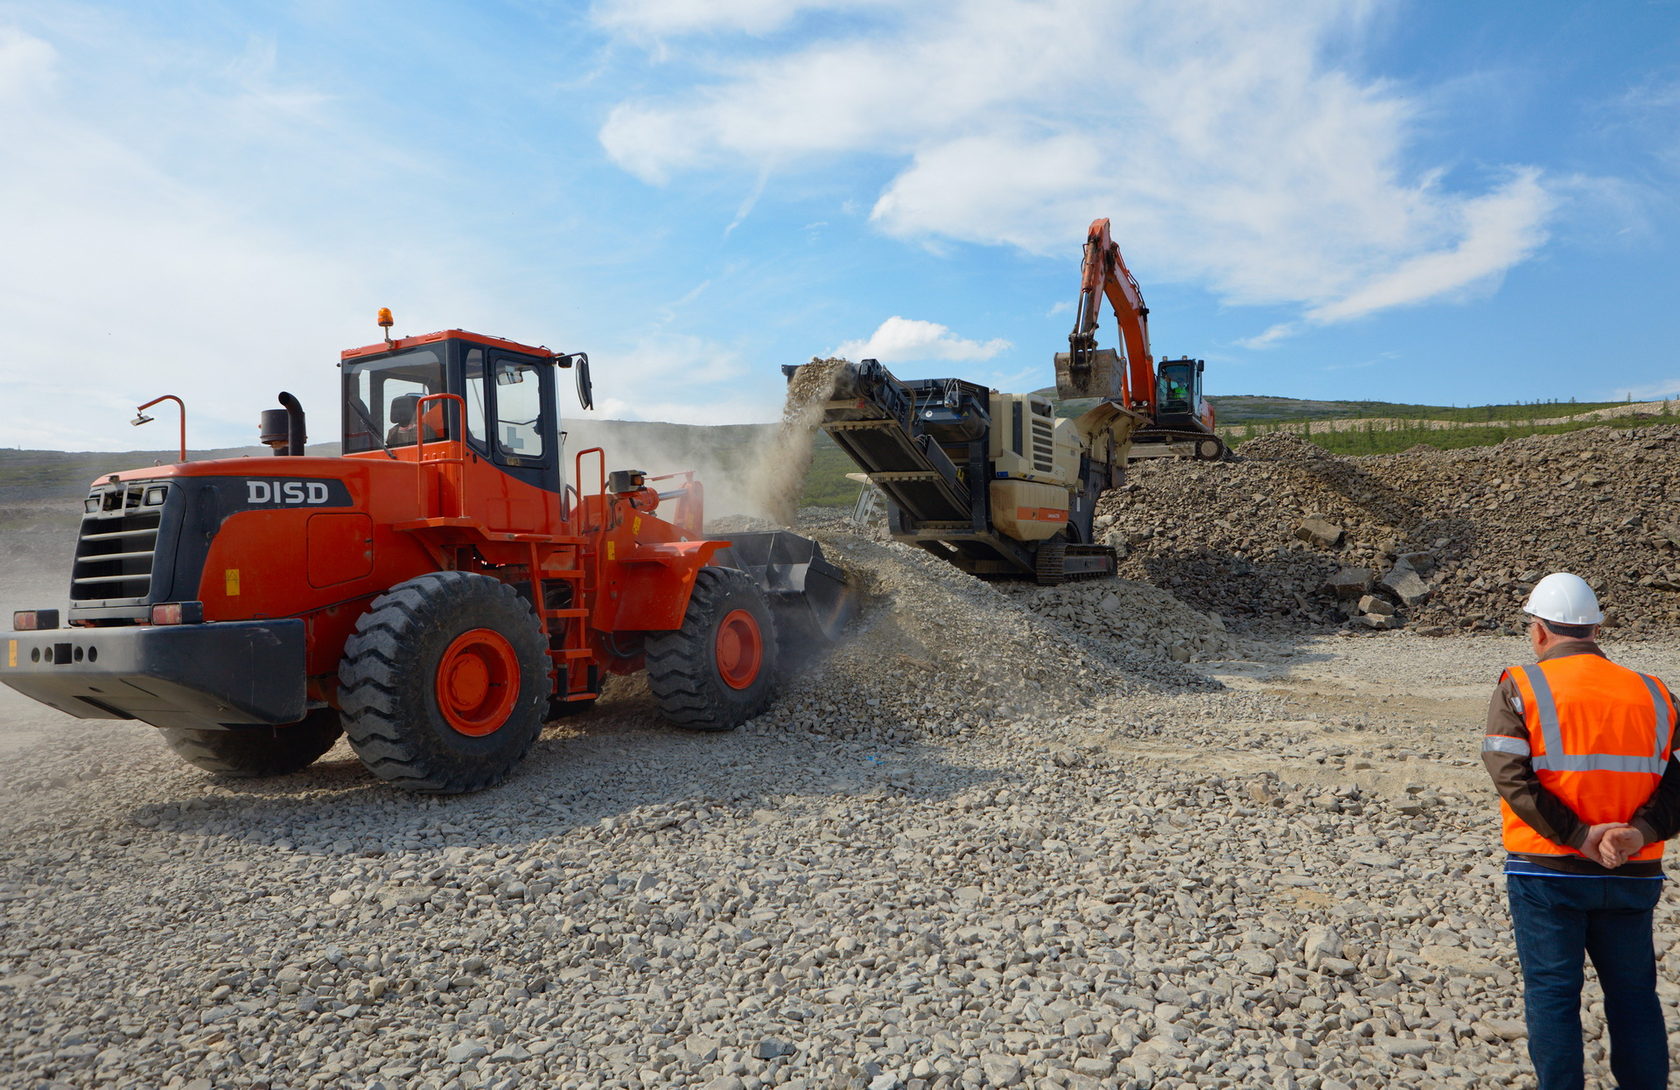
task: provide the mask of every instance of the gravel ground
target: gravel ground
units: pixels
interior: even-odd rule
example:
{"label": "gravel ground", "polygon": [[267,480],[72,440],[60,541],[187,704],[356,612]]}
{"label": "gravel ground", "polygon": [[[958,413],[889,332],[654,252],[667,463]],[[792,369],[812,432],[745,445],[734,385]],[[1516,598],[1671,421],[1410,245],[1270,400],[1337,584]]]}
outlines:
{"label": "gravel ground", "polygon": [[[900,546],[830,532],[829,543],[869,591],[853,637],[763,716],[730,735],[688,735],[661,724],[642,685],[619,684],[592,715],[554,725],[510,784],[474,797],[405,795],[371,779],[342,744],[307,772],[262,782],[219,781],[179,763],[146,728],[73,721],[0,690],[10,751],[0,790],[0,1083],[36,1087],[861,1087],[1502,1087],[1526,1084],[1517,977],[1498,872],[1497,815],[1476,754],[1487,693],[1501,667],[1527,654],[1521,640],[1488,636],[1234,637],[1218,619],[1127,581],[1046,590],[987,587]],[[1612,641],[1619,660],[1680,680],[1680,643]],[[1664,1004],[1680,1006],[1680,965],[1663,965]],[[1659,913],[1659,947],[1675,935],[1673,896]],[[1608,1080],[1601,1047],[1591,1046],[1589,1079]]]}

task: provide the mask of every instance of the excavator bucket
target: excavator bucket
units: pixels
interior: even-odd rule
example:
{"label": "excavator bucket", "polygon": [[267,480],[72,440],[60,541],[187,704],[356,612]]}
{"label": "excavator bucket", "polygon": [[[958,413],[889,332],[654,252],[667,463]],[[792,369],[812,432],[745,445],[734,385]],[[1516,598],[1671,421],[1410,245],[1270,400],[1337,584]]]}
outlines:
{"label": "excavator bucket", "polygon": [[825,558],[819,543],[790,531],[773,531],[730,534],[730,544],[713,555],[713,565],[739,569],[752,576],[766,593],[775,616],[782,643],[789,646],[827,645],[836,641],[853,612],[853,598],[843,571]]}
{"label": "excavator bucket", "polygon": [[1098,349],[1087,352],[1082,365],[1076,367],[1072,353],[1056,353],[1054,357],[1058,396],[1064,400],[1082,398],[1121,399],[1123,395],[1126,364],[1114,349]]}

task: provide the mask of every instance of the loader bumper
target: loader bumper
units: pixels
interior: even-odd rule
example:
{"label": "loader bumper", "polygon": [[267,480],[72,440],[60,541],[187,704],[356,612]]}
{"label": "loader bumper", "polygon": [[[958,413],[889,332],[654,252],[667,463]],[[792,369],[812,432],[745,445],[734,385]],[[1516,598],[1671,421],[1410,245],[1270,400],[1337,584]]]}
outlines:
{"label": "loader bumper", "polygon": [[296,722],[306,714],[304,621],[287,619],[171,626],[60,629],[0,634],[0,683],[76,718],[141,720],[155,726],[199,729]]}

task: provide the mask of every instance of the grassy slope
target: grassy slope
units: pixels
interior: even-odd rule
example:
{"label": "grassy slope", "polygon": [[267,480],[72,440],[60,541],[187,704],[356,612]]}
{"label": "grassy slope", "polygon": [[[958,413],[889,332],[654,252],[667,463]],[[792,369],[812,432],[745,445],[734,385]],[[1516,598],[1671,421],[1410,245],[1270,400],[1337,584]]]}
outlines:
{"label": "grassy slope", "polygon": [[1249,395],[1233,395],[1214,398],[1220,425],[1292,420],[1387,418],[1426,420],[1442,420],[1470,423],[1554,418],[1597,409],[1613,408],[1620,403],[1535,402],[1463,407],[1362,401],[1329,402]]}
{"label": "grassy slope", "polygon": [[[1475,446],[1495,445],[1507,439],[1537,434],[1555,434],[1599,426],[1622,428],[1658,424],[1680,424],[1680,413],[1638,414],[1607,419],[1546,424],[1530,424],[1518,419],[1502,424],[1475,425],[1442,429],[1429,427],[1427,418],[1342,431],[1302,433],[1304,429],[1283,424],[1269,430],[1299,435],[1336,454],[1353,455],[1396,453],[1420,444],[1428,444],[1441,449],[1457,449]],[[1232,446],[1240,450],[1243,438],[1232,439]]]}
{"label": "grassy slope", "polygon": [[[1535,403],[1461,408],[1369,402],[1332,402],[1246,396],[1217,398],[1221,424],[1255,424],[1255,434],[1277,431],[1299,433],[1310,420],[1382,418],[1381,422],[1339,431],[1318,431],[1304,437],[1339,454],[1395,453],[1424,442],[1443,449],[1492,444],[1524,435],[1570,431],[1589,426],[1623,427],[1655,423],[1680,423],[1680,415],[1673,413],[1539,426],[1528,421],[1613,406],[1617,403]],[[707,482],[743,474],[766,426],[734,425],[715,428],[613,421],[571,421],[568,453],[590,446],[603,445],[614,465],[632,463],[655,472],[695,466]],[[168,461],[171,455],[157,452],[88,453],[0,450],[0,528],[15,526],[22,512],[17,506],[58,500],[69,510],[93,478],[113,470]],[[817,435],[801,503],[810,506],[850,506],[856,499],[860,486],[845,476],[857,469],[826,435]],[[267,457],[265,448],[194,452],[193,457]],[[1486,425],[1443,429],[1428,428],[1431,419]],[[335,454],[336,445],[311,446],[310,454]]]}
{"label": "grassy slope", "polygon": [[[1584,403],[1551,401],[1465,407],[1367,401],[1324,401],[1253,395],[1221,395],[1208,398],[1215,405],[1219,426],[1342,419],[1385,418],[1427,420],[1445,420],[1470,423],[1553,418],[1596,409],[1615,408],[1620,402]],[[1096,399],[1074,399],[1058,404],[1058,416],[1075,416],[1094,405]],[[1033,392],[1054,399],[1054,387]]]}
{"label": "grassy slope", "polygon": [[[657,473],[687,468],[699,469],[702,481],[713,487],[722,479],[743,477],[766,425],[740,425],[706,427],[613,421],[569,421],[567,477],[573,476],[572,460],[578,451],[598,445],[605,449],[611,466],[632,465]],[[26,508],[31,519],[42,515],[41,506],[61,507],[71,521],[80,514],[77,502],[92,481],[105,473],[174,461],[172,451],[72,452],[0,449],[0,529],[16,527]],[[860,486],[844,476],[858,468],[822,433],[813,442],[813,459],[801,504],[813,506],[849,506],[856,501]],[[264,447],[189,452],[192,459],[271,456]],[[310,446],[310,455],[335,455],[337,444]],[[591,460],[585,473],[594,472]]]}

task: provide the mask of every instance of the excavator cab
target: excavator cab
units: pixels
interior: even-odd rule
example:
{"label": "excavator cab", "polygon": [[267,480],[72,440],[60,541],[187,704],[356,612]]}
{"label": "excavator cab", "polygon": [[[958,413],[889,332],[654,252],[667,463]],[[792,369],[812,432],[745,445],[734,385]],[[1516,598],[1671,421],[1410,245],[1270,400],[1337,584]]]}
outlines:
{"label": "excavator cab", "polygon": [[1199,416],[1199,406],[1202,400],[1202,379],[1204,362],[1187,358],[1176,360],[1165,360],[1158,363],[1157,420],[1164,425],[1191,425]]}
{"label": "excavator cab", "polygon": [[1202,398],[1204,361],[1184,357],[1174,360],[1162,360],[1157,365],[1155,413],[1150,423],[1136,434],[1131,456],[1135,458],[1169,455],[1193,457],[1204,460],[1216,460],[1224,456],[1226,447],[1216,433],[1214,407]]}

